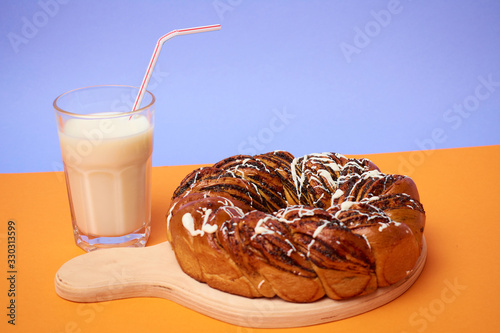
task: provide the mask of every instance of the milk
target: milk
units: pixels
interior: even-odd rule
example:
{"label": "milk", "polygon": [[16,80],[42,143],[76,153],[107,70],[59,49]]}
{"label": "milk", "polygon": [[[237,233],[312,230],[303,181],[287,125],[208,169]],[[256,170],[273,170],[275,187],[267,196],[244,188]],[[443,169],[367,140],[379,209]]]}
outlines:
{"label": "milk", "polygon": [[68,119],[59,131],[59,136],[73,218],[80,233],[88,235],[110,237],[127,235],[150,223],[152,150],[153,146],[153,129],[147,118],[141,115],[105,119]]}

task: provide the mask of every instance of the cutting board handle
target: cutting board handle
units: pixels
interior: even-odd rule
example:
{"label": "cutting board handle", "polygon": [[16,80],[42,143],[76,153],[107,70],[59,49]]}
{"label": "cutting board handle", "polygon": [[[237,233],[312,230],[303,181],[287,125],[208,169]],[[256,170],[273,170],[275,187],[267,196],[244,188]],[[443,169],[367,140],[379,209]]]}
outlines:
{"label": "cutting board handle", "polygon": [[94,251],[74,258],[62,265],[55,277],[55,288],[58,295],[65,299],[77,302],[96,302],[135,297],[159,297],[167,299],[210,317],[235,325],[258,328],[281,328],[306,326],[343,319],[372,310],[389,302],[403,294],[417,279],[424,267],[427,254],[425,238],[422,253],[410,275],[405,279],[392,286],[382,288],[371,294],[342,301],[335,301],[327,298],[311,303],[301,304],[286,302],[278,298],[268,299],[263,298],[251,299],[222,292],[197,281],[185,274],[177,263],[174,252],[168,242],[142,248],[117,248]]}

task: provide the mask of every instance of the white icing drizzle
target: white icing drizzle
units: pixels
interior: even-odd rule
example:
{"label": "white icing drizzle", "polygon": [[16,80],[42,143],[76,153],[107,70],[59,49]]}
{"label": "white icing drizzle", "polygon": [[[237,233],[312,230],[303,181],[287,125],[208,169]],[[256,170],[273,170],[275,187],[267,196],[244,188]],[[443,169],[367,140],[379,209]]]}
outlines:
{"label": "white icing drizzle", "polygon": [[175,207],[178,203],[178,201],[173,204],[169,211],[169,213],[167,219],[167,230],[169,230],[170,221],[172,217],[172,212]]}
{"label": "white icing drizzle", "polygon": [[187,229],[192,236],[202,236],[206,233],[214,233],[217,229],[217,224],[212,225],[208,224],[208,220],[212,211],[212,209],[202,208],[202,212],[199,211],[197,212],[203,215],[203,220],[202,224],[201,229],[198,230],[194,228],[194,220],[193,216],[189,213],[185,213],[182,217],[182,222],[183,226]]}
{"label": "white icing drizzle", "polygon": [[319,235],[319,234],[326,226],[327,225],[331,222],[327,221],[324,221],[324,222],[321,226],[317,227],[315,231],[314,232],[312,237],[315,238]]}
{"label": "white icing drizzle", "polygon": [[223,205],[228,206],[233,206],[233,203],[229,200],[226,198],[220,198],[217,202]]}
{"label": "white icing drizzle", "polygon": [[298,213],[299,217],[308,216],[314,216],[314,211],[315,210],[306,208],[303,206],[299,206],[298,209]]}
{"label": "white icing drizzle", "polygon": [[[292,161],[291,166],[292,178],[294,182],[297,192],[298,197],[300,197],[302,190],[303,184],[305,180],[306,176],[313,178],[320,183],[318,176],[326,180],[332,188],[337,188],[337,182],[333,179],[331,174],[326,170],[321,169],[317,171],[317,175],[312,172],[312,170],[303,170],[306,162],[310,160],[314,163],[326,166],[337,172],[341,170],[341,166],[334,162],[326,152],[321,154],[314,154],[306,155],[301,158],[296,158]],[[299,168],[300,173],[300,179],[297,174],[297,165],[299,159],[302,159]],[[318,168],[313,164],[312,169]]]}
{"label": "white icing drizzle", "polygon": [[259,282],[261,283],[259,283],[257,288],[260,289],[263,283],[265,283],[265,280],[264,279]]}
{"label": "white icing drizzle", "polygon": [[193,237],[196,236],[200,235],[200,236],[204,234],[205,233],[201,230],[195,230],[194,227],[194,221],[193,216],[189,213],[185,213],[182,217],[182,223],[183,225]]}
{"label": "white icing drizzle", "polygon": [[[334,205],[337,199],[344,197],[348,202],[353,199],[351,193],[346,193],[340,189],[341,185],[347,181],[355,179],[360,183],[370,178],[375,179],[385,178],[385,174],[376,169],[368,170],[364,159],[359,160],[349,159],[340,154],[321,153],[319,154],[311,154],[293,159],[290,168],[291,174],[298,198],[300,199],[304,191],[304,185],[307,178],[310,185],[312,181],[320,185],[313,185],[321,189],[317,193],[321,195],[311,204],[316,204],[323,200],[328,193],[331,192],[330,202],[330,206]],[[350,170],[348,175],[344,174],[346,170]],[[350,187],[352,191],[356,185]],[[332,172],[336,173],[337,180]]]}
{"label": "white icing drizzle", "polygon": [[[241,163],[241,165],[246,166],[246,163],[252,159],[249,158],[245,158]],[[256,167],[251,165],[250,165],[252,167]]]}
{"label": "white icing drizzle", "polygon": [[356,205],[356,202],[350,201],[345,201],[343,202],[342,202],[340,206],[342,212],[343,211],[350,209],[355,203]]}
{"label": "white icing drizzle", "polygon": [[217,230],[217,226],[216,224],[212,225],[208,224],[208,219],[212,211],[213,210],[209,209],[204,208],[204,218],[201,231],[209,233],[213,233]]}
{"label": "white icing drizzle", "polygon": [[[294,158],[292,161],[291,166],[290,165],[292,179],[293,179],[296,191],[298,197],[300,197],[301,190],[305,175],[302,174],[301,176],[301,180],[298,179],[297,172],[297,166],[298,158]],[[304,158],[305,160],[305,155]],[[300,186],[299,184],[300,182]]]}
{"label": "white icing drizzle", "polygon": [[308,245],[307,247],[308,251],[307,253],[307,257],[310,257],[310,249],[311,247],[315,242],[314,238]]}
{"label": "white icing drizzle", "polygon": [[344,193],[341,189],[337,189],[334,194],[333,193],[332,200],[334,200],[340,198]]}
{"label": "white icing drizzle", "polygon": [[244,215],[244,213],[242,209],[238,207],[234,206],[228,207],[230,206],[223,206],[218,209],[220,209],[226,212],[231,218],[236,217],[240,217]]}
{"label": "white icing drizzle", "polygon": [[365,179],[372,178],[381,178],[385,176],[379,171],[375,169],[373,170],[367,171],[363,173],[363,178],[361,179],[367,180]]}
{"label": "white icing drizzle", "polygon": [[322,193],[320,197],[314,202],[315,205],[318,204],[318,201],[319,203],[324,196],[324,193]]}
{"label": "white icing drizzle", "polygon": [[368,245],[368,246],[371,250],[371,247],[370,242],[369,242],[367,237],[365,237],[367,236],[363,234],[362,236],[365,240]]}
{"label": "white icing drizzle", "polygon": [[[327,181],[331,188],[335,188],[337,187],[337,183],[333,178],[331,174],[331,173],[326,170],[323,169],[318,171],[318,175],[325,179]],[[338,165],[336,164],[335,164],[336,166]]]}
{"label": "white icing drizzle", "polygon": [[210,233],[214,233],[217,229],[217,225],[215,223],[214,225],[204,224],[202,227],[202,231],[212,234]]}
{"label": "white icing drizzle", "polygon": [[379,232],[381,232],[388,227],[388,224],[387,223],[383,223],[379,222],[379,226],[380,225],[378,229]]}
{"label": "white icing drizzle", "polygon": [[254,235],[252,235],[251,240],[253,240],[257,235],[266,234],[273,234],[274,232],[274,230],[270,229],[265,226],[262,225],[271,218],[273,218],[273,216],[268,216],[264,218],[259,220],[256,225],[254,229]]}
{"label": "white icing drizzle", "polygon": [[364,198],[363,197],[362,202],[366,202],[369,203],[369,202],[378,200],[381,198],[378,196],[374,196],[370,197]]}

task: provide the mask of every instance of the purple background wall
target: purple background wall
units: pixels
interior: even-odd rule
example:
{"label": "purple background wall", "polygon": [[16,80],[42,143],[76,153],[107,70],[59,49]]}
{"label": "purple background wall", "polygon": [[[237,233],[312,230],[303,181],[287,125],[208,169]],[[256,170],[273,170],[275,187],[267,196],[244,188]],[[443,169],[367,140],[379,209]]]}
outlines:
{"label": "purple background wall", "polygon": [[379,0],[375,1],[263,1],[237,0],[173,1],[62,0],[12,1],[0,3],[0,99],[3,106],[0,119],[0,172],[61,171],[62,166],[52,102],[60,94],[70,89],[99,84],[118,84],[139,85],[158,37],[172,30],[221,23],[222,31],[173,38],[165,45],[148,88],[157,96],[154,166],[209,163],[237,153],[260,153],[284,148],[296,155],[326,151],[359,154],[500,144],[500,1]]}

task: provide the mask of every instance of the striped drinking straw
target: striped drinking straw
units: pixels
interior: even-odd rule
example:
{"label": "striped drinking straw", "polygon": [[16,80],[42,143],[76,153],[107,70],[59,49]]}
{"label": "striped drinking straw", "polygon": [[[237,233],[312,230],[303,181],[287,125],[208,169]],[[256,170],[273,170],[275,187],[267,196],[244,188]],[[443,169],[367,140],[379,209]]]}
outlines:
{"label": "striped drinking straw", "polygon": [[152,74],[155,65],[162,47],[165,42],[170,39],[177,36],[197,33],[213,31],[222,29],[220,23],[215,25],[203,26],[199,27],[189,28],[184,29],[174,30],[161,37],[158,41],[155,48],[151,59],[144,77],[137,97],[134,104],[132,111],[134,111],[138,108],[141,103]]}

